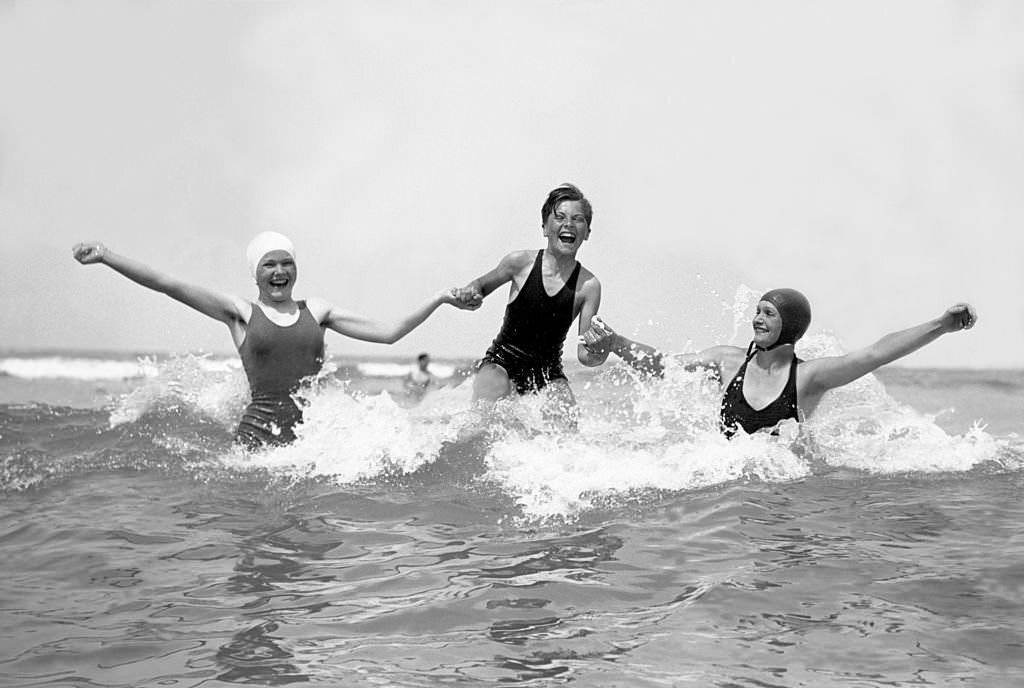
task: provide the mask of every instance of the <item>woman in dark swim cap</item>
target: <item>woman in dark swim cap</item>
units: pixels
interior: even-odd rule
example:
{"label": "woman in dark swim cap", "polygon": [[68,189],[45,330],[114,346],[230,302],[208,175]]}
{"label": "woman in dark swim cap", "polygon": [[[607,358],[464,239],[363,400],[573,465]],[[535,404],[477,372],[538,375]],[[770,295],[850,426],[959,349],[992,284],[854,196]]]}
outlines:
{"label": "woman in dark swim cap", "polygon": [[804,295],[795,289],[785,288],[779,288],[768,291],[759,300],[773,304],[782,320],[782,328],[775,343],[767,347],[769,350],[786,344],[795,345],[796,341],[804,335],[809,327],[811,319],[811,311],[809,302]]}
{"label": "woman in dark swim cap", "polygon": [[[675,359],[686,369],[706,368],[714,371],[724,388],[720,416],[722,431],[730,437],[741,429],[747,433],[773,428],[784,419],[802,420],[814,411],[826,391],[845,385],[932,342],[943,334],[972,328],[978,319],[974,308],[966,303],[953,304],[939,317],[910,328],[888,334],[869,346],[847,354],[804,361],[796,357],[793,346],[807,331],[811,318],[810,303],[801,293],[793,289],[773,289],[760,297],[752,323],[753,338],[748,347],[715,346],[693,354],[675,355]],[[584,345],[593,350],[614,352],[636,369],[656,375],[663,374],[665,354],[650,346],[633,341],[616,333],[596,317],[591,327],[583,336]]]}

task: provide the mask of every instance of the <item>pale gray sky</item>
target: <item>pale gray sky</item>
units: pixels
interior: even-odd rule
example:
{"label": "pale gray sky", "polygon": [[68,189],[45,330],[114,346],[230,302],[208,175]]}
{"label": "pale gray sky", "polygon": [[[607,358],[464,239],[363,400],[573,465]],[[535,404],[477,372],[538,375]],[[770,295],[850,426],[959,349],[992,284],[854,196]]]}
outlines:
{"label": "pale gray sky", "polygon": [[[595,204],[594,233],[579,255],[604,284],[603,316],[621,330],[668,349],[715,344],[732,333],[731,316],[722,309],[738,288],[799,287],[816,307],[812,331],[832,331],[850,348],[937,315],[954,300],[971,300],[982,316],[974,332],[946,338],[906,360],[907,365],[1024,366],[1024,239],[1019,228],[1024,217],[1024,5],[1013,0],[944,2],[934,0],[790,2],[373,0],[318,2],[0,0],[0,247],[7,287],[0,292],[0,349],[77,348],[229,352],[227,328],[99,267],[81,267],[71,259],[71,244],[92,238],[184,279],[252,297],[244,246],[257,231],[276,228],[295,240],[300,270],[297,295],[323,296],[346,308],[394,318],[442,287],[463,284],[490,268],[509,250],[542,247],[539,210],[547,191],[565,180],[578,184]],[[447,308],[391,349],[328,335],[331,353],[480,356],[498,329],[507,292],[504,288],[473,314]]]}

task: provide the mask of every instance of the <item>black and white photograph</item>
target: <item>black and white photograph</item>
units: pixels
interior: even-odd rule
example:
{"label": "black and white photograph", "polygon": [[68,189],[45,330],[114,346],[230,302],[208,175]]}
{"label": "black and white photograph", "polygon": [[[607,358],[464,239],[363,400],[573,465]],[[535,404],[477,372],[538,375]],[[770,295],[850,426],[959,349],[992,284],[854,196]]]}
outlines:
{"label": "black and white photograph", "polygon": [[1015,688],[1024,684],[1024,124],[1024,2],[1003,0],[0,0],[0,579],[0,688],[227,688],[231,686],[630,688]]}

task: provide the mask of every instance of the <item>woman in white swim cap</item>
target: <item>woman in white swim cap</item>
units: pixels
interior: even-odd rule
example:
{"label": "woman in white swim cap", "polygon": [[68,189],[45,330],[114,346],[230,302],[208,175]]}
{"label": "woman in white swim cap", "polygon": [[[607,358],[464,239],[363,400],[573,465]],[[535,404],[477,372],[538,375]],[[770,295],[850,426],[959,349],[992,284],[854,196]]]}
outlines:
{"label": "woman in white swim cap", "polygon": [[427,319],[439,305],[447,303],[463,309],[475,309],[479,304],[457,296],[459,290],[447,289],[436,293],[425,303],[394,323],[385,323],[352,311],[344,310],[321,298],[295,300],[292,293],[297,277],[294,245],[286,236],[276,232],[265,232],[256,236],[247,247],[246,258],[259,294],[255,300],[222,293],[176,279],[133,259],[117,254],[98,242],[80,243],[73,247],[73,256],[82,264],[104,264],[142,286],[167,295],[207,316],[226,324],[241,358],[250,385],[251,399],[236,431],[236,440],[249,447],[285,443],[294,439],[294,429],[303,417],[292,396],[303,382],[319,373],[323,361],[324,333],[328,329],[359,340],[389,344],[399,340]]}

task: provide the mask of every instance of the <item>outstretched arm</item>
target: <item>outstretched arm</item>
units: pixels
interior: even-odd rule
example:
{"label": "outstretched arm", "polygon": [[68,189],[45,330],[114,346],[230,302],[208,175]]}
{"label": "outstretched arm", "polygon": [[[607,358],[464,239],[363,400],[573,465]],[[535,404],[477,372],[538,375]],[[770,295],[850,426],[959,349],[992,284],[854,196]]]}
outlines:
{"label": "outstretched arm", "polygon": [[809,394],[819,393],[847,384],[883,366],[907,355],[934,341],[943,334],[972,328],[978,319],[973,307],[966,303],[957,303],[946,310],[943,315],[911,328],[888,334],[869,346],[842,356],[816,359],[801,364],[802,384]]}
{"label": "outstretched arm", "polygon": [[319,299],[308,299],[310,309],[315,313],[324,313],[320,318],[321,324],[341,334],[357,339],[370,342],[391,344],[399,340],[425,321],[440,305],[447,303],[462,309],[473,309],[480,304],[468,304],[458,297],[458,289],[449,289],[437,293],[427,302],[394,323],[385,323],[352,311],[345,310]]}
{"label": "outstretched arm", "polygon": [[[616,332],[595,315],[590,318],[591,325],[581,336],[581,348],[586,348],[593,356],[602,354],[606,357],[609,352],[615,353],[632,367],[643,373],[661,376],[664,371],[664,354],[652,346],[634,341]],[[585,322],[581,312],[581,323]]]}
{"label": "outstretched arm", "polygon": [[[607,359],[610,350],[599,347],[590,348],[585,342],[585,335],[593,326],[593,321],[596,317],[601,302],[601,286],[597,278],[588,273],[588,278],[581,288],[583,301],[579,315],[579,343],[577,349],[577,357],[581,364],[588,367],[593,367],[603,364]],[[601,322],[598,317],[597,322]]]}
{"label": "outstretched arm", "polygon": [[487,296],[505,283],[512,281],[516,274],[533,261],[533,254],[527,251],[516,251],[504,256],[496,267],[478,278],[471,281],[457,292],[469,306],[470,300],[477,305]]}
{"label": "outstretched arm", "polygon": [[[669,355],[652,346],[632,340],[616,332],[598,317],[594,315],[591,326],[581,337],[581,345],[593,351],[613,352],[633,368],[643,373],[658,376],[663,375],[666,361]],[[706,369],[713,371],[721,378],[723,366],[727,360],[733,360],[738,354],[741,358],[744,350],[729,346],[714,346],[696,353],[671,355],[671,361],[686,370]]]}
{"label": "outstretched arm", "polygon": [[243,312],[247,304],[240,298],[187,283],[160,272],[136,260],[114,253],[100,242],[79,243],[71,249],[76,260],[85,265],[94,264],[104,264],[131,280],[142,286],[164,294],[214,319],[230,324],[244,319]]}

